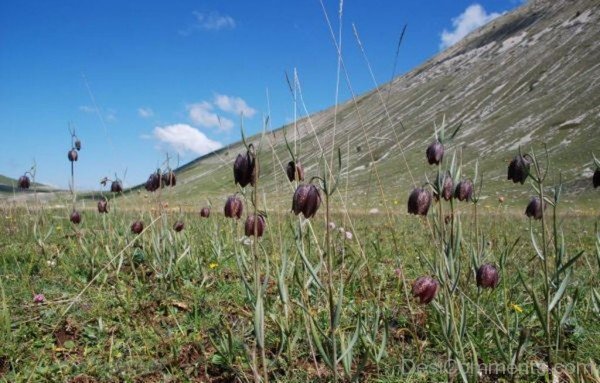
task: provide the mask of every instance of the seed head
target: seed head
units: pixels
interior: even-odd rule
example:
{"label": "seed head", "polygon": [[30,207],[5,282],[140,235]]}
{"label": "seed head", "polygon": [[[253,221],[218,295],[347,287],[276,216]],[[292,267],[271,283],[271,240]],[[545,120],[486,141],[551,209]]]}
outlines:
{"label": "seed head", "polygon": [[409,214],[420,215],[426,216],[429,208],[431,204],[432,197],[430,192],[423,188],[418,187],[414,189],[411,193],[409,197],[407,206]]}
{"label": "seed head", "polygon": [[99,213],[104,213],[104,214],[108,213],[108,203],[106,199],[102,199],[98,201],[97,208]]}
{"label": "seed head", "polygon": [[256,237],[261,237],[263,234],[265,226],[265,220],[264,216],[260,214],[256,215],[256,220],[254,214],[250,214],[247,218],[245,224],[245,235],[249,237],[254,235],[256,230]]}
{"label": "seed head", "polygon": [[288,178],[291,183],[295,180],[302,181],[304,180],[304,171],[302,165],[299,163],[295,163],[294,161],[290,161],[287,166],[286,172]]}
{"label": "seed head", "polygon": [[176,177],[175,173],[171,170],[168,171],[162,174],[162,180],[163,186],[169,186],[173,187],[176,186]]}
{"label": "seed head", "polygon": [[78,160],[78,152],[73,147],[68,153],[68,157],[69,161],[73,162]]}
{"label": "seed head", "polygon": [[224,207],[224,213],[225,217],[239,219],[243,211],[243,205],[241,200],[235,196],[230,196],[227,200]]}
{"label": "seed head", "polygon": [[206,218],[208,218],[210,215],[210,208],[208,207],[203,207],[200,212],[200,216]]}
{"label": "seed head", "polygon": [[81,149],[81,141],[78,139],[76,139],[74,143],[74,146],[77,151],[80,151]]}
{"label": "seed head", "polygon": [[121,182],[117,180],[116,180],[111,183],[111,192],[116,193],[121,193],[123,190]]}
{"label": "seed head", "polygon": [[130,228],[132,233],[136,234],[140,234],[143,230],[144,229],[144,225],[142,221],[141,220],[137,220],[132,223]]}
{"label": "seed head", "polygon": [[[526,216],[534,219],[539,220],[542,218],[542,204],[540,201],[539,197],[532,197],[529,203],[526,208],[525,214]],[[544,211],[547,205],[544,201]]]}
{"label": "seed head", "polygon": [[24,189],[29,189],[30,185],[30,180],[28,176],[26,175],[22,175],[18,180],[18,184],[19,188]]}
{"label": "seed head", "polygon": [[444,146],[437,140],[436,140],[428,146],[426,150],[426,156],[429,164],[438,164],[442,161],[444,153]]}
{"label": "seed head", "polygon": [[303,184],[298,186],[293,196],[292,209],[295,215],[302,213],[305,218],[309,218],[313,217],[316,213],[320,205],[321,201],[321,197],[318,189],[315,185],[311,184]]}
{"label": "seed head", "polygon": [[234,177],[235,183],[243,187],[247,186],[248,184],[255,185],[257,169],[256,168],[255,157],[254,153],[248,150],[245,155],[238,154],[234,163]]}
{"label": "seed head", "polygon": [[178,220],[174,225],[173,227],[174,231],[179,232],[181,232],[184,228],[184,222],[180,220]]}
{"label": "seed head", "polygon": [[593,184],[594,188],[598,188],[596,187],[600,186],[600,168],[597,168],[594,173],[593,178]]}
{"label": "seed head", "polygon": [[70,221],[74,224],[79,224],[81,221],[81,216],[79,212],[75,210],[74,209],[70,215]]}
{"label": "seed head", "polygon": [[464,179],[460,181],[456,187],[454,195],[455,199],[456,198],[460,201],[470,201],[472,198],[473,190],[473,186],[472,182],[468,179]]}
{"label": "seed head", "polygon": [[499,274],[497,268],[492,264],[488,263],[480,266],[476,273],[476,278],[477,286],[483,288],[494,288],[498,285],[499,279]]}
{"label": "seed head", "polygon": [[531,162],[528,158],[524,156],[518,155],[513,158],[508,167],[508,171],[507,180],[513,180],[513,183],[519,183],[524,184],[525,181],[529,174]]}
{"label": "seed head", "polygon": [[412,293],[413,297],[418,298],[421,304],[427,304],[431,302],[434,298],[437,292],[438,286],[438,282],[434,278],[427,276],[421,276],[413,283],[412,288]]}

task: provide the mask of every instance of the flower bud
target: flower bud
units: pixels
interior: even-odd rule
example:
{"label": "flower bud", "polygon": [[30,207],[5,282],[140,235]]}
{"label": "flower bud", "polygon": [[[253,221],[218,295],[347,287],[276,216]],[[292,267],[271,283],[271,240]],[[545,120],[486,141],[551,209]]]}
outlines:
{"label": "flower bud", "polygon": [[81,221],[81,216],[79,212],[75,210],[74,209],[70,215],[70,221],[74,224],[79,224]]}
{"label": "flower bud", "polygon": [[519,183],[524,184],[525,181],[529,174],[530,167],[531,163],[526,157],[520,155],[516,155],[510,163],[508,169],[508,173],[507,180],[513,180],[513,183]]}
{"label": "flower bud", "polygon": [[111,183],[111,192],[116,193],[121,193],[123,190],[121,182],[117,180],[116,180]]}
{"label": "flower bud", "polygon": [[594,188],[598,188],[596,187],[600,186],[600,168],[597,168],[594,173],[593,178],[593,184]]}
{"label": "flower bud", "polygon": [[299,163],[295,163],[294,161],[290,161],[287,166],[286,172],[288,178],[291,183],[295,180],[302,181],[304,180],[304,173],[302,165]]}
{"label": "flower bud", "polygon": [[179,232],[181,232],[184,228],[184,222],[180,220],[178,220],[174,225],[173,227],[174,231]]}
{"label": "flower bud", "polygon": [[81,149],[81,141],[78,139],[77,138],[74,142],[74,146],[77,151],[80,151]]}
{"label": "flower bud", "polygon": [[229,196],[224,207],[224,213],[225,217],[239,219],[243,211],[243,205],[241,200],[235,196]]}
{"label": "flower bud", "polygon": [[238,154],[234,163],[234,177],[235,183],[241,185],[239,186],[244,187],[250,184],[254,186],[256,179],[256,171],[255,156],[249,149],[245,155]]}
{"label": "flower bud", "polygon": [[412,288],[412,293],[413,297],[418,298],[421,304],[427,304],[431,302],[434,298],[437,292],[438,286],[438,282],[434,278],[427,276],[423,276],[414,281]]}
{"label": "flower bud", "polygon": [[431,203],[432,198],[431,193],[423,188],[418,187],[413,190],[410,195],[408,201],[408,213],[416,215],[422,215],[426,216]]}
{"label": "flower bud", "polygon": [[259,214],[257,215],[252,214],[247,217],[245,224],[245,235],[249,237],[249,236],[253,236],[256,231],[256,237],[261,237],[263,234],[265,226],[265,221],[264,216]]}
{"label": "flower bud", "polygon": [[[529,203],[526,208],[525,215],[528,217],[533,218],[539,221],[542,217],[542,204],[540,201],[539,197],[532,197]],[[544,209],[545,209],[547,205],[544,201]]]}
{"label": "flower bud", "polygon": [[132,233],[136,234],[140,234],[144,229],[144,225],[142,221],[141,220],[137,220],[132,223],[130,228]]}
{"label": "flower bud", "polygon": [[175,173],[171,170],[168,171],[162,174],[162,180],[163,186],[169,186],[173,187],[176,186],[176,177]]}
{"label": "flower bud", "polygon": [[498,285],[499,279],[499,274],[497,268],[492,264],[488,263],[480,266],[476,273],[476,282],[478,287],[485,288],[494,288]]}
{"label": "flower bud", "polygon": [[208,207],[203,207],[200,212],[200,216],[206,218],[208,218],[210,215],[210,208]]}
{"label": "flower bud", "polygon": [[24,189],[29,189],[30,185],[30,180],[28,176],[26,175],[22,175],[18,180],[18,184],[19,188]]}
{"label": "flower bud", "polygon": [[298,186],[293,196],[292,209],[295,215],[302,213],[305,218],[309,218],[313,217],[316,213],[320,205],[321,201],[321,197],[319,191],[315,185],[311,184],[303,184]]}
{"label": "flower bud", "polygon": [[78,153],[75,149],[71,149],[68,153],[68,157],[69,161],[73,162],[78,160]]}
{"label": "flower bud", "polygon": [[108,213],[108,203],[106,199],[102,199],[98,201],[97,208],[99,213]]}
{"label": "flower bud", "polygon": [[442,144],[436,139],[436,141],[435,141],[428,146],[426,150],[426,156],[429,164],[438,164],[442,161],[444,153],[444,148]]}
{"label": "flower bud", "polygon": [[467,179],[465,179],[460,181],[456,187],[454,194],[455,199],[456,198],[460,201],[469,201],[472,199],[473,189],[473,185],[471,181]]}

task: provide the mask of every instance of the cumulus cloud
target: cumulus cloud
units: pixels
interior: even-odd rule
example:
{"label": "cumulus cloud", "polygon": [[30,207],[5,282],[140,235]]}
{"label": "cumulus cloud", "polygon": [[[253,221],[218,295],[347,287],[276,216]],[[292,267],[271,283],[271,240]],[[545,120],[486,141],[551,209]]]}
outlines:
{"label": "cumulus cloud", "polygon": [[216,128],[222,130],[229,130],[235,125],[231,120],[221,117],[213,111],[214,108],[212,104],[206,101],[193,104],[187,106],[189,116],[193,123],[201,127]]}
{"label": "cumulus cloud", "polygon": [[203,133],[199,130],[187,124],[175,124],[162,127],[155,127],[153,131],[153,137],[162,143],[168,145],[174,150],[183,155],[187,152],[191,152],[198,155],[204,155],[220,148],[223,146],[220,142],[211,140]]}
{"label": "cumulus cloud", "polygon": [[242,114],[246,117],[250,118],[254,116],[256,112],[256,110],[247,105],[246,101],[239,97],[216,94],[214,98],[214,103],[217,107],[223,111],[228,113],[232,113],[238,115]]}
{"label": "cumulus cloud", "polygon": [[141,107],[136,111],[138,111],[138,115],[143,118],[149,118],[153,116],[154,114],[153,110],[151,108],[147,107]]}
{"label": "cumulus cloud", "polygon": [[488,14],[482,6],[478,4],[472,4],[466,8],[464,12],[457,17],[452,19],[453,30],[449,31],[444,29],[441,35],[440,49],[444,49],[451,46],[460,40],[472,31],[476,29],[501,15],[502,14],[494,12]]}

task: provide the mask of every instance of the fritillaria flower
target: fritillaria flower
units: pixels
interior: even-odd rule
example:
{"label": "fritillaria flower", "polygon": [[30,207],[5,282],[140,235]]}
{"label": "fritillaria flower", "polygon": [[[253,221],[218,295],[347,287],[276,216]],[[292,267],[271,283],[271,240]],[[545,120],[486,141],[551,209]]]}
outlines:
{"label": "fritillaria flower", "polygon": [[81,216],[79,212],[75,210],[74,209],[70,215],[70,221],[74,224],[79,224],[81,221]]}
{"label": "fritillaria flower", "polygon": [[151,174],[145,184],[145,189],[150,192],[153,192],[159,189],[161,181],[159,176],[156,172]]}
{"label": "fritillaria flower", "polygon": [[123,190],[121,182],[117,180],[116,180],[111,183],[111,192],[118,193],[122,192]]}
{"label": "fritillaria flower", "polygon": [[210,208],[208,207],[203,207],[200,212],[200,216],[204,218],[208,218],[210,215]]}
{"label": "fritillaria flower", "polygon": [[264,216],[260,214],[256,215],[256,216],[252,214],[247,217],[245,224],[245,235],[249,237],[255,235],[256,232],[256,237],[260,237],[263,235],[265,226],[265,220]]}
{"label": "fritillaria flower", "polygon": [[418,298],[421,304],[427,304],[431,302],[434,298],[437,292],[438,286],[438,282],[434,278],[427,276],[421,276],[413,283],[412,288],[412,293],[413,297]]}
{"label": "fritillaria flower", "polygon": [[296,215],[302,213],[305,218],[311,218],[316,214],[321,202],[321,197],[318,188],[312,184],[302,184],[297,187],[293,197],[292,210]]}
{"label": "fritillaria flower", "polygon": [[73,162],[78,160],[78,152],[73,147],[68,153],[68,157],[69,161]]}
{"label": "fritillaria flower", "polygon": [[256,164],[255,157],[254,153],[248,150],[245,155],[238,154],[234,163],[234,177],[235,183],[241,185],[239,186],[244,187],[250,184],[254,186],[256,179]]}
{"label": "fritillaria flower", "polygon": [[171,170],[168,171],[162,174],[162,180],[163,186],[169,186],[173,187],[176,186],[176,177],[175,173]]}
{"label": "fritillaria flower", "polygon": [[[532,197],[529,203],[526,208],[525,214],[526,216],[534,219],[539,220],[542,218],[542,204],[540,201],[539,197]],[[544,204],[544,210],[546,206],[546,205],[545,201]]]}
{"label": "fritillaria flower", "polygon": [[26,175],[22,175],[18,180],[18,184],[19,188],[24,189],[29,189],[30,185],[30,180],[28,176]]}
{"label": "fritillaria flower", "polygon": [[431,193],[427,190],[423,188],[418,187],[418,188],[413,189],[409,197],[407,206],[409,214],[420,215],[427,215],[429,207],[430,207],[432,198]]}
{"label": "fritillaria flower", "polygon": [[526,156],[528,155],[523,156],[519,154],[513,158],[509,165],[507,179],[511,180],[515,183],[519,183],[523,184],[528,176],[530,168],[531,162]]}
{"label": "fritillaria flower", "polygon": [[479,267],[476,274],[476,278],[477,286],[483,288],[494,288],[498,285],[499,279],[499,274],[497,268],[492,264],[488,263],[483,265]]}
{"label": "fritillaria flower", "polygon": [[78,139],[77,138],[74,142],[74,146],[77,151],[80,151],[81,149],[81,141]]}
{"label": "fritillaria flower", "polygon": [[287,166],[286,172],[288,178],[291,183],[295,180],[299,181],[303,181],[304,179],[304,171],[302,165],[293,161],[290,161]]}
{"label": "fritillaria flower", "polygon": [[97,208],[99,213],[108,213],[108,203],[106,199],[102,199],[98,201]]}
{"label": "fritillaria flower", "polygon": [[132,223],[130,228],[132,233],[136,234],[140,234],[144,229],[144,225],[142,221],[141,220],[137,220]]}
{"label": "fritillaria flower", "polygon": [[174,231],[179,232],[181,232],[184,228],[184,222],[180,220],[178,220],[174,225],[173,227]]}
{"label": "fritillaria flower", "polygon": [[230,196],[227,200],[224,207],[224,213],[225,217],[239,219],[243,211],[243,205],[241,200],[235,196]]}
{"label": "fritillaria flower", "polygon": [[428,146],[426,150],[426,156],[429,164],[438,164],[442,161],[444,153],[444,147],[436,138],[436,141],[435,141]]}
{"label": "fritillaria flower", "polygon": [[456,198],[460,201],[470,201],[472,198],[473,190],[473,186],[472,182],[468,179],[465,179],[460,181],[456,187],[454,195],[455,199]]}

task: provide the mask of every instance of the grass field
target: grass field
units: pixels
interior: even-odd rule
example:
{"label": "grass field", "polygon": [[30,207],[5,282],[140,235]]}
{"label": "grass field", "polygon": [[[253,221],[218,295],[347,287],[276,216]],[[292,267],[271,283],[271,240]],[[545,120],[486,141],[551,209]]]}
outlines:
{"label": "grass field", "polygon": [[[223,217],[223,206],[213,206],[210,218],[164,206],[160,193],[142,193],[135,208],[121,198],[111,199],[108,214],[102,215],[92,209],[83,210],[81,225],[69,223],[70,208],[50,209],[32,203],[26,207],[4,207],[0,212],[0,335],[0,382],[79,382],[294,381],[406,381],[425,382],[454,380],[483,381],[539,381],[547,377],[547,337],[535,304],[544,305],[545,282],[536,251],[544,241],[554,266],[554,232],[564,233],[564,262],[583,252],[568,269],[570,278],[552,315],[551,352],[556,377],[563,379],[597,381],[600,356],[599,294],[600,242],[597,212],[575,215],[558,212],[555,232],[550,208],[547,212],[545,237],[539,223],[500,203],[475,209],[475,203],[443,203],[443,209],[453,208],[453,218],[447,226],[439,221],[440,203],[433,204],[427,217],[408,216],[404,200],[386,214],[342,214],[331,200],[329,225],[325,225],[326,204],[308,221],[284,209],[267,212],[266,234],[257,241],[244,235],[244,217],[253,214],[248,190],[243,197],[246,210],[240,221]],[[421,275],[433,275],[441,282],[438,294],[430,304],[421,304],[410,294],[413,281]],[[475,266],[490,262],[500,269],[500,284],[494,289],[479,290],[475,283]],[[139,236],[130,231],[131,222],[142,219],[146,228]],[[453,237],[452,258],[439,247]],[[179,234],[172,227],[178,219],[186,224]],[[335,378],[331,361],[334,343],[336,349]],[[519,367],[519,373],[508,373],[509,366]],[[550,282],[552,295],[561,289]],[[492,363],[505,368],[488,371]],[[437,230],[443,226],[446,238]]]}

